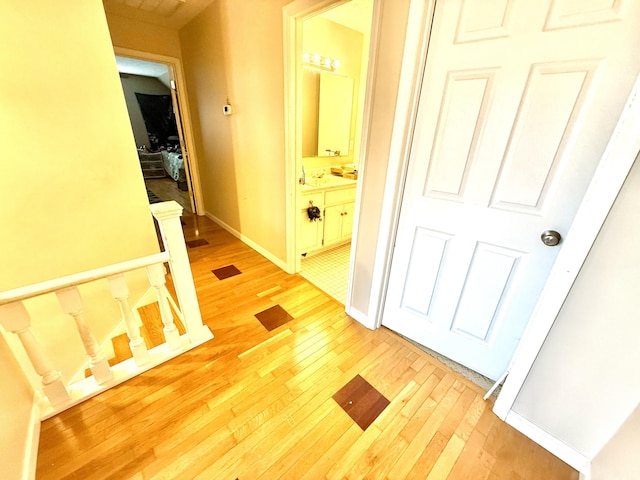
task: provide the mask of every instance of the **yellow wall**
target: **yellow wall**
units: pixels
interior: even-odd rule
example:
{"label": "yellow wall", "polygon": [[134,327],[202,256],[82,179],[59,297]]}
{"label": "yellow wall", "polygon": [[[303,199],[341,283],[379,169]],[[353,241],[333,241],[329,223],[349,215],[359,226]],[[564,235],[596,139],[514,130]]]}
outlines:
{"label": "yellow wall", "polygon": [[[339,159],[330,158],[327,165],[331,165],[354,162],[354,144],[361,137],[355,133],[362,128],[356,125],[358,106],[358,100],[360,96],[360,87],[363,40],[362,34],[319,16],[304,20],[302,50],[310,54],[317,53],[324,57],[339,59],[341,63],[340,67],[336,70],[336,74],[347,76],[354,79],[352,117],[351,122],[349,154]],[[305,132],[305,122],[303,122],[303,146],[306,137]],[[317,148],[312,149],[317,153]],[[318,92],[312,93],[318,96]]]}
{"label": "yellow wall", "polygon": [[177,30],[167,27],[162,27],[108,13],[107,18],[109,29],[114,47],[124,48],[168,56],[176,58],[181,58],[180,44]]}
{"label": "yellow wall", "polygon": [[[0,138],[2,146],[0,185],[0,267],[0,291],[6,290],[154,253],[159,250],[123,96],[102,4],[99,0],[68,0],[64,2],[5,0],[0,3],[0,40],[4,46],[0,51]],[[34,330],[41,341],[58,335],[64,341],[53,350],[83,350],[70,318],[53,321],[61,312],[54,299],[48,308],[52,315],[34,320]],[[22,386],[16,382],[7,383],[3,377],[3,396],[18,398]],[[111,328],[104,321],[107,312],[102,309],[91,316],[100,322],[98,331]],[[15,426],[19,418],[1,419],[0,430],[5,432]],[[17,447],[8,455],[21,463]],[[12,334],[6,340],[16,343]],[[14,410],[3,404],[2,410]]]}
{"label": "yellow wall", "polygon": [[0,239],[0,290],[5,290],[157,252],[158,248],[141,173],[101,3],[97,0],[77,0],[60,3],[7,0],[0,6],[0,38],[5,46],[12,45],[20,48],[3,48],[0,53],[0,71],[12,73],[0,75],[0,133],[2,140],[2,174],[0,178],[0,224],[4,226]]}
{"label": "yellow wall", "polygon": [[[283,43],[282,7],[289,0],[217,0],[179,32],[198,160],[206,212],[281,260],[285,260],[285,201]],[[233,116],[223,116],[222,109],[228,98],[234,109]]]}

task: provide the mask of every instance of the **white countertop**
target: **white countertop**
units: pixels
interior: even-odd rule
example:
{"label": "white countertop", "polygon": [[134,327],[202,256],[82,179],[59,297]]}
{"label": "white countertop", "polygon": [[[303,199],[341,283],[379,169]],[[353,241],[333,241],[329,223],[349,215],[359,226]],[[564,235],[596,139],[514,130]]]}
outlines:
{"label": "white countertop", "polygon": [[323,189],[343,188],[345,187],[354,186],[357,184],[357,180],[344,178],[339,176],[331,175],[327,175],[321,178],[308,178],[306,182],[302,187],[302,193]]}

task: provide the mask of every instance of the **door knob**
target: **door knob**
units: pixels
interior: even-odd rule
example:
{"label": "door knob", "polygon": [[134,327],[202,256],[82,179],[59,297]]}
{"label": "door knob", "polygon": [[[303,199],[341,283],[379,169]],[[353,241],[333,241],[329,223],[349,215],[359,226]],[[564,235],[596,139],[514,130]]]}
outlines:
{"label": "door knob", "polygon": [[555,246],[559,244],[561,240],[561,235],[557,231],[551,230],[546,230],[541,235],[541,239],[543,243],[547,246]]}

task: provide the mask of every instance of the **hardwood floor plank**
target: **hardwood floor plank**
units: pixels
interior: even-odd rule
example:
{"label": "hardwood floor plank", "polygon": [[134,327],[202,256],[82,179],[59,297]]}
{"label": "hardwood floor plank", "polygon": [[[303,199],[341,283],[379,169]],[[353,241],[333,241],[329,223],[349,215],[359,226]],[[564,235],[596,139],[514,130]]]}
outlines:
{"label": "hardwood floor plank", "polygon": [[[260,478],[270,469],[276,472],[285,466],[283,465],[277,466],[282,462],[281,458],[292,448],[305,439],[312,430],[320,423],[324,422],[327,417],[337,413],[336,405],[330,400],[325,400],[321,405],[313,410],[313,415],[308,412],[297,411],[298,415],[285,417],[287,421],[282,424],[286,432],[278,442],[261,442],[260,446],[265,448],[264,452],[251,451],[250,461],[243,462],[241,470],[235,471],[236,476],[244,478]],[[292,457],[297,459],[297,454]]]}
{"label": "hardwood floor plank", "polygon": [[435,464],[428,475],[427,480],[436,480],[448,478],[451,471],[464,446],[464,441],[456,435],[453,435],[449,440],[441,454],[439,456]]}
{"label": "hardwood floor plank", "polygon": [[[426,444],[427,446],[439,429],[448,412],[456,402],[461,394],[452,385],[456,382],[451,382],[451,386],[442,399],[433,409],[427,420],[423,423],[415,434],[409,436],[406,427],[400,434],[409,444],[407,448],[402,454],[389,474],[389,478],[405,478],[418,460]],[[434,392],[438,391],[437,387]],[[414,417],[420,413],[418,412]]]}
{"label": "hardwood floor plank", "polygon": [[332,410],[313,426],[313,435],[308,435],[295,442],[290,442],[286,451],[282,453],[270,467],[258,477],[268,480],[273,479],[288,478],[297,480],[302,477],[304,472],[317,461],[327,447],[333,443],[330,439],[343,434],[351,424],[348,419],[338,413],[337,406],[332,404]]}
{"label": "hardwood floor plank", "polygon": [[410,419],[400,413],[406,407],[408,399],[412,397],[420,386],[414,382],[410,382],[381,414],[375,422],[376,426],[385,434],[375,439],[361,455],[356,464],[350,469],[348,477],[352,480],[366,478],[383,478],[388,468],[391,460],[395,460],[398,451],[406,448],[406,443],[398,434]]}
{"label": "hardwood floor plank", "polygon": [[[404,478],[408,480],[421,480],[427,478],[427,475],[431,476],[432,469],[434,468],[444,451],[447,444],[448,439],[439,432],[436,432],[424,449],[411,469]],[[446,478],[446,474],[445,476],[439,478]]]}
{"label": "hardwood floor plank", "polygon": [[[298,275],[289,275],[206,218],[185,217],[185,236],[189,239],[205,239],[209,244],[188,250],[203,319],[215,334],[215,339],[62,413],[42,423],[37,469],[37,479],[83,478],[147,480],[151,478],[255,480],[344,478],[402,480],[406,478],[493,479],[576,479],[578,473],[505,424],[491,412],[491,402],[482,401],[483,390],[385,327],[372,331],[345,315],[344,307]],[[364,432],[331,397],[358,374],[391,402]],[[294,318],[269,333],[254,315],[278,304]],[[211,270],[233,264],[242,273],[222,280],[215,277]],[[169,275],[166,288],[175,294]]]}

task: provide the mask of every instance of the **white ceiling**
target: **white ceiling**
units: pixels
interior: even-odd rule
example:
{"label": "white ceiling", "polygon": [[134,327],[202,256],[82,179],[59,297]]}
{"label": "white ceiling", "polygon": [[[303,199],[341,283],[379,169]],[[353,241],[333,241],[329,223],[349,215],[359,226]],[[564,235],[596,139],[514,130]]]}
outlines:
{"label": "white ceiling", "polygon": [[168,74],[168,67],[164,64],[130,58],[126,57],[116,56],[116,60],[118,67],[118,71],[122,73],[145,76],[152,77],[159,77]]}
{"label": "white ceiling", "polygon": [[145,22],[160,26],[170,27],[176,29],[180,29],[199,14],[214,1],[212,0],[103,0],[103,4],[106,12],[112,14]]}
{"label": "white ceiling", "polygon": [[319,16],[357,31],[364,34],[369,34],[373,7],[373,0],[351,0],[351,1],[323,13]]}
{"label": "white ceiling", "polygon": [[[210,5],[215,0],[103,0],[104,9],[108,13],[156,25],[180,29]],[[369,32],[373,0],[352,0],[322,14],[323,17],[363,33]]]}

